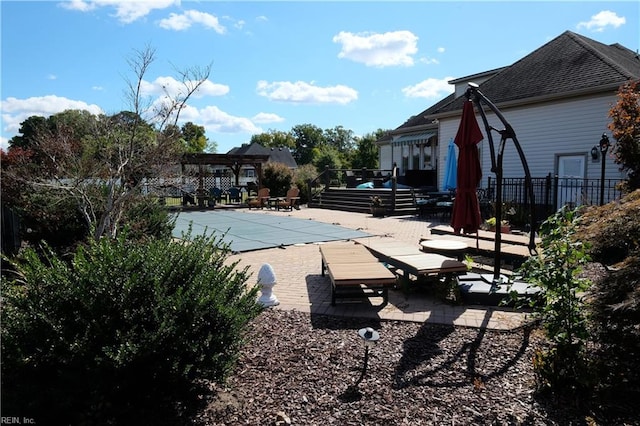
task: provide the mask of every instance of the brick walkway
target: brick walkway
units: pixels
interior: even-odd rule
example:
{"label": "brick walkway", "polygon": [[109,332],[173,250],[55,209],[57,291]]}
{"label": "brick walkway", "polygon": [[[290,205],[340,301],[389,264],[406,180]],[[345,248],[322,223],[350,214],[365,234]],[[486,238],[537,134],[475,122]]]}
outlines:
{"label": "brick walkway", "polygon": [[[331,286],[329,278],[321,276],[321,260],[317,244],[304,244],[242,253],[230,256],[229,261],[239,261],[239,268],[247,266],[252,274],[250,281],[256,282],[260,267],[267,263],[273,268],[277,281],[272,291],[280,303],[275,309],[300,311],[308,313],[390,320],[412,321],[507,330],[519,327],[525,319],[525,314],[505,308],[478,306],[452,306],[434,299],[413,288],[407,293],[400,290],[390,290],[389,303],[383,307],[378,306],[381,298],[364,299],[353,301],[339,299],[335,307],[331,306]],[[260,210],[242,210],[256,214],[286,215],[303,219],[309,219],[364,231],[378,238],[392,238],[417,245],[420,238],[428,236],[431,223],[417,216],[373,217],[369,214],[345,212],[321,209],[302,208],[291,212]]]}

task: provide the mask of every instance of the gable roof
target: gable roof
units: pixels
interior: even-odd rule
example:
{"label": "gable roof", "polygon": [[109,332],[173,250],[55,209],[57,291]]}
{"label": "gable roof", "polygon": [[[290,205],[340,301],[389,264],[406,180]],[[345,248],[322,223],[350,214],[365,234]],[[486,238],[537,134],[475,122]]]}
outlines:
{"label": "gable roof", "polygon": [[269,162],[275,162],[284,164],[290,168],[296,168],[297,164],[288,147],[271,148],[267,148],[255,142],[254,143],[242,145],[241,147],[232,148],[227,154],[230,155],[269,155]]}
{"label": "gable roof", "polygon": [[[479,89],[496,104],[505,103],[532,102],[555,98],[565,98],[569,96],[612,91],[616,91],[620,85],[631,79],[640,79],[640,55],[617,43],[607,45],[569,31],[568,30],[510,66],[503,68],[495,75],[479,85]],[[448,96],[410,120],[397,129],[428,124],[439,114],[456,113],[461,109],[465,96]],[[457,79],[454,81],[471,81],[471,76],[464,79]]]}

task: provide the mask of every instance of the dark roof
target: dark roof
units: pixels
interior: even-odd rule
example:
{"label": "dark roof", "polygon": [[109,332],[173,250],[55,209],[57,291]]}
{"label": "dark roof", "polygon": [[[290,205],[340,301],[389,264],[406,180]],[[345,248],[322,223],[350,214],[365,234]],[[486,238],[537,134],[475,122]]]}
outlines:
{"label": "dark roof", "polygon": [[[640,79],[640,58],[638,54],[619,44],[606,45],[570,31],[567,31],[511,65],[502,69],[494,76],[479,85],[480,91],[495,104],[518,101],[549,96],[566,97],[573,93],[585,94],[616,90],[618,86],[631,79]],[[454,100],[451,95],[409,120],[400,127],[409,127],[431,123],[433,117],[425,118],[425,116],[457,111],[461,109],[465,96],[460,96]]]}
{"label": "dark roof", "polygon": [[269,155],[269,162],[275,162],[284,164],[290,168],[296,168],[297,164],[288,147],[272,148],[267,148],[255,142],[254,143],[242,145],[241,147],[232,148],[227,154],[230,155]]}

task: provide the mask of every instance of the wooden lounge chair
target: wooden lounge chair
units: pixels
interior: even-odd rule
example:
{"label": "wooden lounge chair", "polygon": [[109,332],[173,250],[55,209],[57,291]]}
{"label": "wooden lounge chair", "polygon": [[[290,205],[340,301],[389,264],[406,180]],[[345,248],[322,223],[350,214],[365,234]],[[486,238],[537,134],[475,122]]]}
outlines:
{"label": "wooden lounge chair", "polygon": [[415,277],[444,276],[450,278],[457,278],[457,275],[467,273],[467,267],[464,263],[452,258],[433,253],[426,253],[421,251],[418,245],[413,245],[391,239],[376,240],[366,239],[357,240],[358,243],[364,245],[377,259],[403,271],[405,279],[408,280],[410,275],[414,275]]}
{"label": "wooden lounge chair", "polygon": [[322,276],[327,272],[331,281],[332,291],[331,305],[335,306],[336,298],[341,297],[365,296],[370,297],[383,297],[383,306],[388,303],[388,290],[396,285],[396,275],[386,267],[362,245],[351,243],[333,243],[319,246],[322,260],[321,266]]}
{"label": "wooden lounge chair", "polygon": [[280,210],[280,209],[291,210],[294,208],[299,209],[299,201],[300,199],[299,194],[300,190],[296,187],[293,187],[288,190],[284,199],[278,200],[277,209]]}
{"label": "wooden lounge chair", "polygon": [[259,208],[261,209],[267,206],[270,195],[270,189],[265,187],[258,189],[257,196],[251,198],[247,200],[247,205],[248,203],[249,208]]}

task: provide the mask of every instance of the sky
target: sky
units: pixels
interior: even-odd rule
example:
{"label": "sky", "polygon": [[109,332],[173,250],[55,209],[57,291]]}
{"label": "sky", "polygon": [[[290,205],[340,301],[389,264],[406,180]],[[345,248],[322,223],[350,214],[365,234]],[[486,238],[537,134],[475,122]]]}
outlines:
{"label": "sky", "polygon": [[155,60],[146,73],[142,88],[146,100],[153,105],[165,88],[178,87],[179,71],[211,66],[210,76],[181,114],[181,122],[190,121],[205,128],[207,138],[217,143],[217,153],[224,153],[249,141],[252,135],[274,130],[287,132],[297,125],[311,124],[326,130],[341,126],[359,136],[381,129],[393,129],[454,91],[450,80],[510,65],[568,30],[607,44],[617,43],[638,52],[640,41],[640,1],[418,1],[396,2],[374,1],[327,2],[295,1],[203,1],[169,0],[123,1],[112,0],[34,1],[1,1],[0,145],[5,149],[9,139],[19,134],[20,123],[32,115],[47,116],[69,109],[85,109],[95,114],[110,114],[133,109],[127,95],[128,82],[136,80],[130,61],[138,50],[155,49]]}

